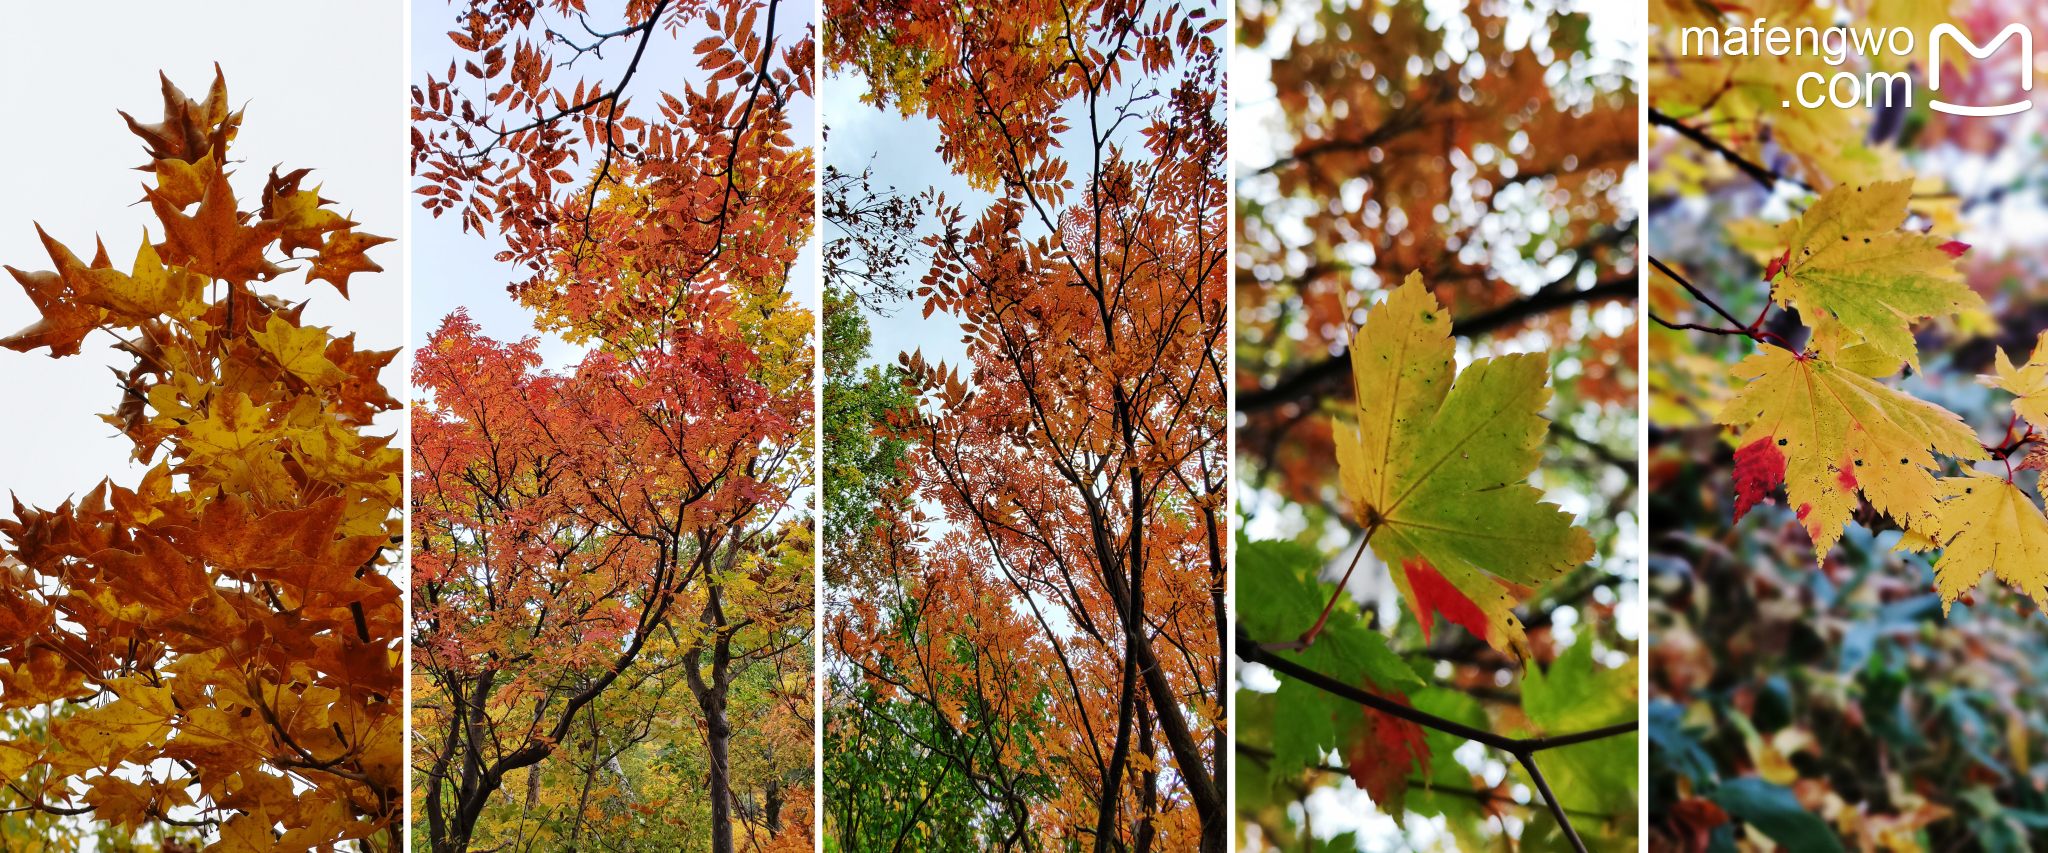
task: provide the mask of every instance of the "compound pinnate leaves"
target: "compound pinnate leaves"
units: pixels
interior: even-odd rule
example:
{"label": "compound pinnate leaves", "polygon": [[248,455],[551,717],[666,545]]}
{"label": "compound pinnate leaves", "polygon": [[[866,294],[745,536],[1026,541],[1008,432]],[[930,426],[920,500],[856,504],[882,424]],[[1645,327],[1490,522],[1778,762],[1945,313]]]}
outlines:
{"label": "compound pinnate leaves", "polygon": [[1966,476],[1945,478],[1939,484],[1946,499],[1941,503],[1936,544],[1944,550],[1935,566],[1936,583],[1945,611],[1979,582],[1986,571],[2048,609],[2048,519],[2033,499],[2004,477],[1971,471]]}
{"label": "compound pinnate leaves", "polygon": [[1919,369],[1918,351],[1909,325],[1915,320],[1983,307],[1983,299],[1956,278],[1952,263],[1968,246],[1939,238],[1896,230],[1906,217],[1910,180],[1835,187],[1824,194],[1806,213],[1777,227],[1784,251],[1782,268],[1774,282],[1773,296],[1782,306],[1795,307],[1814,331],[1816,343],[1824,352],[1866,341],[1887,356]]}
{"label": "compound pinnate leaves", "polygon": [[1996,360],[1996,375],[1979,375],[1977,382],[1982,385],[2007,391],[2019,397],[2012,404],[2015,411],[2030,424],[2038,428],[2048,428],[2048,331],[2044,331],[2040,336],[2029,362],[2024,366],[2015,368],[2002,348],[1994,348]]}
{"label": "compound pinnate leaves", "polygon": [[1965,459],[1983,459],[1983,449],[1972,432],[1955,414],[1892,389],[1814,353],[1797,353],[1764,343],[1760,350],[1729,370],[1731,377],[1744,387],[1719,415],[1719,423],[1743,428],[1737,456],[1738,517],[1780,481],[1814,543],[1817,558],[1826,555],[1855,511],[1857,492],[1909,530],[1935,530],[1937,488],[1932,471],[1940,466],[1933,453]]}
{"label": "compound pinnate leaves", "polygon": [[1381,305],[1371,310],[1353,345],[1351,358],[1357,390],[1357,426],[1338,430],[1337,456],[1356,520],[1368,531],[1373,551],[1386,565],[1427,635],[1437,611],[1518,660],[1528,657],[1525,633],[1512,611],[1530,590],[1593,557],[1592,537],[1554,504],[1540,503],[1541,492],[1523,482],[1537,466],[1548,423],[1540,415],[1551,396],[1546,356],[1535,354],[1478,359],[1460,373],[1455,368],[1448,315],[1415,273]]}

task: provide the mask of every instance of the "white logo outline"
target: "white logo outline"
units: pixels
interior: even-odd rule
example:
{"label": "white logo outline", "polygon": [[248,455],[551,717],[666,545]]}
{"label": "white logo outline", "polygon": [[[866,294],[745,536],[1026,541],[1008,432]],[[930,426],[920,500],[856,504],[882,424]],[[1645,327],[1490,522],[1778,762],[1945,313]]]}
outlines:
{"label": "white logo outline", "polygon": [[[2020,36],[2022,68],[2021,85],[2023,90],[2031,91],[2034,72],[2034,58],[2031,29],[2019,23],[2010,24],[1989,44],[1981,48],[1952,23],[1944,23],[1933,28],[1928,37],[1929,92],[1938,91],[1941,70],[1940,43],[1942,35],[1948,35],[1973,58],[1986,59],[2016,33]],[[1991,117],[2009,115],[2031,109],[2032,103],[2028,100],[1987,107],[1960,106],[1929,98],[1928,106],[1939,112],[1969,117]]]}

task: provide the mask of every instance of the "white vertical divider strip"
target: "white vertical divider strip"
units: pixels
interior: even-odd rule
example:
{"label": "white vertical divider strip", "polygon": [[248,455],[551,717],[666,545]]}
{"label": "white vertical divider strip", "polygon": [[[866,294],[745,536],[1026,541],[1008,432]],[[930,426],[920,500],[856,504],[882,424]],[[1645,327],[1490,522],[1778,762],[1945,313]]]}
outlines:
{"label": "white vertical divider strip", "polygon": [[[1650,129],[1648,114],[1650,96],[1647,72],[1650,60],[1650,34],[1647,16],[1647,4],[1643,4],[1644,26],[1635,59],[1638,99],[1638,171],[1641,176],[1636,188],[1638,293],[1636,298],[1638,337],[1638,405],[1636,439],[1637,483],[1648,483],[1648,410],[1649,406],[1648,363],[1649,334],[1648,309],[1649,204],[1647,184]],[[1638,489],[1636,499],[1639,565],[1638,610],[1643,616],[1637,639],[1638,705],[1638,845],[1650,838],[1647,796],[1649,789],[1648,758],[1649,754],[1648,725],[1649,690],[1647,656],[1649,642],[1648,571],[1649,541],[1648,490]]]}
{"label": "white vertical divider strip", "polygon": [[[1226,495],[1224,545],[1226,552],[1226,623],[1232,630],[1217,638],[1226,670],[1219,690],[1223,691],[1226,742],[1216,747],[1226,753],[1226,778],[1218,781],[1225,786],[1226,813],[1230,822],[1231,849],[1236,850],[1236,818],[1238,811],[1235,780],[1240,769],[1234,750],[1237,723],[1236,690],[1238,663],[1234,651],[1234,627],[1237,620],[1235,547],[1237,522],[1236,437],[1237,433],[1236,388],[1231,370],[1225,370],[1225,447]],[[1230,347],[1224,364],[1234,366],[1237,309],[1234,292],[1237,238],[1236,201],[1236,167],[1234,122],[1234,70],[1237,53],[1237,0],[1220,0],[1226,17],[1225,66],[1223,93],[1226,137],[1226,227],[1225,231],[1227,267],[1225,339]]]}
{"label": "white vertical divider strip", "polygon": [[[397,570],[402,572],[403,605],[401,640],[403,747],[406,758],[401,768],[403,803],[400,811],[404,822],[403,843],[405,853],[412,853],[411,804],[412,689],[410,643],[412,590],[410,572],[411,540],[410,512],[411,502],[410,476],[412,448],[410,426],[413,404],[410,372],[412,360],[412,260],[413,246],[411,172],[409,168],[398,176],[404,206],[399,223],[400,236],[401,340],[398,377],[385,377],[386,385],[395,381],[406,404],[400,428],[399,442],[403,456],[402,505],[405,521]],[[406,117],[406,127],[410,127],[409,89],[412,67],[411,0],[396,3],[401,43],[400,80],[395,88],[396,106]]]}
{"label": "white vertical divider strip", "polygon": [[[817,113],[814,119],[813,216],[813,239],[817,246],[812,281],[816,291],[814,319],[814,431],[813,594],[813,762],[814,774],[812,820],[815,853],[824,853],[825,815],[824,743],[826,678],[823,665],[824,627],[824,563],[822,530],[825,489],[823,418],[824,369],[823,364],[824,301],[822,177],[826,121],[822,108],[822,97],[812,97]],[[815,38],[813,86],[816,93],[824,78],[822,30],[824,19],[823,0],[813,0],[813,23]]]}

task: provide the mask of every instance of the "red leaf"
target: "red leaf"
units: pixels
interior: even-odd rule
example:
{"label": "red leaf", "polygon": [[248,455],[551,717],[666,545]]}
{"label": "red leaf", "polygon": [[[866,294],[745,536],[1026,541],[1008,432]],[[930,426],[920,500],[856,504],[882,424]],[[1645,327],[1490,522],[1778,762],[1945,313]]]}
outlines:
{"label": "red leaf", "polygon": [[1954,259],[1957,259],[1972,247],[1968,244],[1959,241],[1949,241],[1937,247]]}
{"label": "red leaf", "polygon": [[1425,642],[1429,639],[1433,624],[1433,613],[1440,612],[1447,620],[1465,627],[1476,636],[1483,638],[1490,636],[1490,627],[1486,615],[1470,598],[1447,579],[1424,558],[1416,557],[1404,561],[1403,566],[1416,608],[1416,617],[1425,635]]}
{"label": "red leaf", "polygon": [[[1368,707],[1364,710],[1364,723],[1346,755],[1346,762],[1352,779],[1387,814],[1402,814],[1411,766],[1426,771],[1432,757],[1423,729],[1416,723]],[[1410,701],[1398,691],[1381,690],[1368,678],[1365,685],[1376,694],[1406,706]]]}
{"label": "red leaf", "polygon": [[1737,450],[1735,474],[1736,505],[1734,519],[1739,521],[1750,508],[1762,502],[1771,490],[1783,482],[1786,464],[1785,457],[1778,449],[1775,437],[1765,436]]}

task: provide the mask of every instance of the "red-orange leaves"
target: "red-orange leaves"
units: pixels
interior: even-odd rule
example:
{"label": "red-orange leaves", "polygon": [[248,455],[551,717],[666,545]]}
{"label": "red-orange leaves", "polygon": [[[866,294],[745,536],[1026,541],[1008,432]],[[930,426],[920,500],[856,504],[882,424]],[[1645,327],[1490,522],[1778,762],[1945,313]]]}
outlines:
{"label": "red-orange leaves", "polygon": [[[998,10],[927,0],[877,4],[830,0],[824,38],[833,71],[866,78],[873,102],[938,124],[945,167],[997,198],[978,210],[939,201],[927,273],[915,293],[931,330],[960,329],[967,357],[951,365],[906,352],[899,359],[919,401],[890,415],[890,437],[909,443],[903,483],[878,510],[877,550],[841,567],[851,605],[831,620],[833,651],[852,673],[841,696],[860,727],[912,754],[936,749],[950,765],[988,768],[975,825],[957,845],[1071,847],[1077,838],[1104,849],[1224,849],[1228,842],[1226,709],[1222,642],[1225,545],[1227,206],[1220,52],[1185,7],[1167,3],[1015,1]],[[935,727],[935,749],[894,734]],[[842,847],[887,849],[888,837],[840,843]],[[1119,122],[1129,96],[1151,105]],[[859,800],[858,788],[840,784],[834,799]],[[912,155],[887,149],[852,157]]]}
{"label": "red-orange leaves", "polygon": [[203,565],[187,557],[159,535],[147,530],[137,532],[134,544],[129,550],[111,548],[93,555],[90,560],[102,567],[105,581],[122,601],[138,603],[146,608],[153,624],[189,612],[204,599],[211,584]]}
{"label": "red-orange leaves", "polygon": [[211,154],[217,162],[237,131],[242,118],[241,112],[229,112],[226,85],[220,67],[216,64],[216,77],[203,104],[190,99],[165,76],[160,74],[163,99],[163,119],[160,123],[146,125],[139,123],[125,111],[119,111],[131,130],[149,146],[152,158],[159,161],[182,161],[196,164]]}
{"label": "red-orange leaves", "polygon": [[349,229],[343,229],[327,236],[308,274],[308,280],[326,280],[345,296],[348,292],[348,279],[351,274],[364,272],[380,272],[383,268],[363,254],[368,249],[391,239],[368,234],[358,234]]}
{"label": "red-orange leaves", "polygon": [[[1431,753],[1422,727],[1415,723],[1366,706],[1363,710],[1363,723],[1345,757],[1351,777],[1386,814],[1402,814],[1410,773],[1427,771],[1430,766]],[[1365,686],[1374,693],[1406,706],[1410,704],[1406,696],[1395,690],[1382,690],[1368,678]]]}
{"label": "red-orange leaves", "polygon": [[[1417,557],[1404,561],[1402,569],[1413,596],[1413,610],[1427,642],[1430,636],[1434,620],[1433,614],[1439,613],[1446,619],[1467,629],[1475,636],[1494,642],[1496,634],[1487,613],[1460,589],[1441,574],[1425,558]],[[1495,577],[1490,579],[1503,586],[1504,598],[1511,594],[1516,602],[1533,595],[1533,589]]]}
{"label": "red-orange leaves", "polygon": [[0,340],[0,345],[23,353],[47,346],[53,358],[77,354],[84,337],[100,325],[107,312],[81,301],[82,294],[71,288],[58,272],[24,272],[9,266],[5,267],[23,287],[31,301],[42,314],[42,320]]}
{"label": "red-orange leaves", "polygon": [[[416,681],[438,707],[415,715],[415,725],[435,734],[418,739],[417,766],[444,767],[471,751],[497,776],[539,763],[592,719],[587,703],[622,701],[623,685],[685,668],[694,698],[722,715],[732,678],[787,651],[810,623],[808,537],[786,519],[793,490],[809,480],[809,318],[762,294],[766,301],[705,303],[724,307],[661,333],[641,332],[640,345],[590,353],[572,372],[541,371],[534,339],[508,344],[486,337],[464,311],[450,315],[415,356],[414,383],[432,396],[413,416],[413,569]],[[434,838],[509,836],[518,826],[454,814],[427,827]],[[415,796],[488,801],[493,788],[457,790],[442,776],[417,774]],[[657,654],[661,670],[639,665]],[[706,738],[731,739],[731,729]]]}

